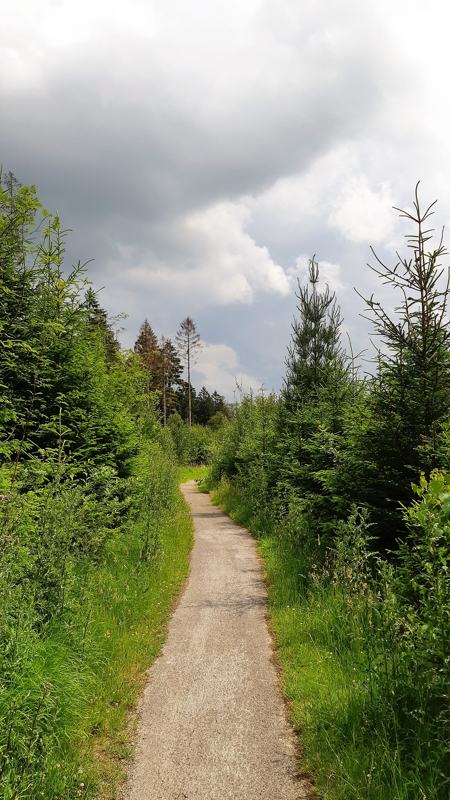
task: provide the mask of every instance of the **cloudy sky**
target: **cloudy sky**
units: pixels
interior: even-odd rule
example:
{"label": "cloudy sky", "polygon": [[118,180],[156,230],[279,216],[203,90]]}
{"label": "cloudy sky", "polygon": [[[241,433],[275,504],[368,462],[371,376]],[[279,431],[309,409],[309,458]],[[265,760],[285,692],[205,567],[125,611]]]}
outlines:
{"label": "cloudy sky", "polygon": [[421,180],[423,201],[438,198],[437,226],[450,220],[450,116],[448,96],[450,11],[447,0],[365,0],[133,0],[112,2],[103,0],[0,0],[2,27],[0,46],[0,162],[24,183],[36,183],[42,201],[72,229],[67,259],[94,259],[89,272],[109,313],[127,312],[121,341],[131,346],[145,316],[159,334],[172,336],[185,315],[195,318],[205,346],[197,367],[196,382],[232,395],[235,377],[248,386],[279,387],[295,302],[294,287],[311,254],[316,253],[327,281],[336,289],[355,349],[366,346],[368,334],[354,286],[367,293],[378,287],[367,266],[370,243],[386,258],[400,246],[405,229],[391,206],[409,206],[416,180]]}

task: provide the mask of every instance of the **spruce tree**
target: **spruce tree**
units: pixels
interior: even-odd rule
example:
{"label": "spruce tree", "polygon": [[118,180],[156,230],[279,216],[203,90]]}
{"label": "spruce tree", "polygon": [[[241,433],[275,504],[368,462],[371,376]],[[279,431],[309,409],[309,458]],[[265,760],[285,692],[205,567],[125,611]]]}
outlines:
{"label": "spruce tree", "polygon": [[212,395],[212,399],[213,403],[214,413],[221,412],[225,412],[227,411],[225,403],[225,397],[219,394],[216,389]]}
{"label": "spruce tree", "polygon": [[161,386],[162,412],[163,424],[167,425],[167,418],[176,410],[177,398],[175,388],[180,384],[182,369],[181,363],[175,347],[170,339],[162,337],[160,344],[161,362]]}
{"label": "spruce tree", "polygon": [[212,397],[204,385],[196,397],[195,409],[196,422],[205,426],[214,412],[214,402]]}
{"label": "spruce tree", "polygon": [[410,501],[412,495],[411,484],[417,482],[421,470],[428,474],[434,467],[448,467],[448,454],[442,451],[442,431],[449,418],[450,406],[450,330],[447,312],[449,289],[448,276],[440,262],[447,253],[441,236],[433,246],[434,231],[428,227],[435,203],[422,210],[416,186],[412,212],[397,209],[402,217],[412,223],[414,231],[406,237],[410,253],[397,259],[393,266],[383,263],[372,250],[377,263],[372,268],[385,285],[389,285],[400,299],[394,312],[390,313],[373,296],[365,298],[368,318],[372,321],[379,343],[376,365],[377,373],[371,382],[371,423],[358,441],[360,463],[370,466],[366,472],[366,495],[378,525],[379,533],[386,546],[393,546],[397,536],[402,534],[403,527],[399,505]]}
{"label": "spruce tree", "polygon": [[345,516],[346,510],[336,497],[335,485],[342,435],[344,410],[349,393],[349,378],[346,358],[340,342],[341,312],[334,293],[326,286],[322,289],[319,282],[319,265],[313,257],[309,263],[309,278],[307,286],[298,285],[298,315],[292,324],[292,335],[286,362],[287,369],[279,414],[278,429],[279,446],[271,470],[271,479],[277,486],[277,493],[300,512],[304,522],[303,531],[311,530],[311,536],[333,537],[336,527],[336,519]]}
{"label": "spruce tree", "polygon": [[138,336],[134,346],[134,351],[139,357],[145,370],[147,377],[147,391],[150,392],[160,389],[161,357],[161,352],[159,347],[157,338],[150,323],[145,319],[140,328]]}
{"label": "spruce tree", "polygon": [[85,306],[87,313],[88,323],[92,330],[99,331],[104,343],[106,360],[110,364],[118,354],[120,347],[116,337],[109,321],[107,312],[101,307],[96,294],[92,287],[88,287],[85,294]]}
{"label": "spruce tree", "polygon": [[33,229],[38,226],[41,207],[34,188],[21,186],[12,173],[4,175],[0,172],[0,417],[1,453],[7,456],[27,448],[26,433],[36,415],[35,408],[35,376],[42,370],[39,342],[41,338],[41,325],[37,308],[38,304],[37,289],[39,271],[35,261],[36,252],[33,248]]}
{"label": "spruce tree", "polygon": [[176,408],[177,412],[182,418],[184,420],[188,422],[189,418],[189,398],[190,396],[191,410],[195,412],[197,393],[195,387],[191,385],[190,390],[188,382],[181,378],[176,389]]}
{"label": "spruce tree", "polygon": [[335,293],[331,292],[327,284],[322,291],[319,287],[319,266],[314,256],[309,263],[309,281],[305,287],[298,281],[297,304],[298,316],[292,323],[292,334],[286,362],[285,393],[286,399],[291,403],[299,402],[308,397],[326,382],[334,366],[343,360],[340,338],[341,316]]}

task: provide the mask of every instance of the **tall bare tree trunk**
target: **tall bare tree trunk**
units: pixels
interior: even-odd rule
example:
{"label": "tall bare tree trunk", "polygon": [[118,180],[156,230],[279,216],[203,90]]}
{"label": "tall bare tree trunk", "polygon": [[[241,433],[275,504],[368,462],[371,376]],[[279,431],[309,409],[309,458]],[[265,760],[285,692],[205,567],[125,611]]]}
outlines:
{"label": "tall bare tree trunk", "polygon": [[191,394],[191,390],[190,367],[190,338],[188,335],[187,350],[187,362],[188,384],[188,422],[190,427],[192,424],[192,417]]}
{"label": "tall bare tree trunk", "polygon": [[201,341],[194,322],[190,317],[186,317],[182,322],[175,338],[178,350],[182,359],[187,367],[188,410],[188,425],[192,426],[192,397],[191,374],[191,362],[195,363],[196,356],[201,346]]}
{"label": "tall bare tree trunk", "polygon": [[167,423],[167,374],[166,369],[167,371],[167,365],[164,365],[163,370],[163,426],[165,427]]}

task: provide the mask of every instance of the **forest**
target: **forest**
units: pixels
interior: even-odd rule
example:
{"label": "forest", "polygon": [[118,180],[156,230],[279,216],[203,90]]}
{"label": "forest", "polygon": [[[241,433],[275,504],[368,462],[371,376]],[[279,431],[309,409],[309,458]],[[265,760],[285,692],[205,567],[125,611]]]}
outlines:
{"label": "forest", "polygon": [[281,392],[250,392],[231,406],[219,393],[193,387],[190,374],[202,342],[194,321],[186,316],[174,340],[158,336],[146,318],[132,350],[123,349],[82,263],[69,267],[64,260],[66,233],[59,218],[42,207],[35,190],[6,173],[0,183],[0,597],[0,796],[6,800],[115,797],[129,750],[128,718],[142,689],[144,672],[159,651],[173,602],[187,574],[192,537],[192,523],[178,489],[181,466],[203,465],[203,491],[256,537],[268,580],[270,615],[279,653],[283,688],[302,741],[302,755],[320,796],[333,800],[447,800],[450,791],[449,736],[450,334],[445,246],[430,228],[434,205],[421,209],[417,189],[412,210],[401,212],[410,228],[404,252],[387,265],[373,253],[373,271],[393,297],[387,309],[373,296],[359,299],[373,332],[374,350],[368,370],[345,338],[338,297],[321,280],[318,260],[311,258],[307,283],[300,283]]}

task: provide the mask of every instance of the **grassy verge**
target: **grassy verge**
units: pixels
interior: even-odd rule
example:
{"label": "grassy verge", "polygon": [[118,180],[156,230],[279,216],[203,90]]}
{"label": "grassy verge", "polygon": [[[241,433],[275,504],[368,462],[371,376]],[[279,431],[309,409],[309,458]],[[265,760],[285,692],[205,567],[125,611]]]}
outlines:
{"label": "grassy verge", "polygon": [[[408,676],[405,672],[405,684],[392,673],[388,657],[389,641],[381,641],[383,630],[373,630],[374,618],[369,607],[348,594],[339,584],[304,575],[309,568],[301,552],[292,550],[288,542],[268,530],[264,531],[240,492],[226,480],[212,494],[214,502],[239,523],[260,535],[257,544],[264,563],[269,586],[269,605],[272,624],[277,644],[284,693],[290,704],[292,721],[301,738],[302,750],[302,767],[312,774],[320,797],[324,800],[442,800],[447,797],[443,761],[444,742],[433,734],[432,720],[420,717],[405,723],[401,716],[409,715]],[[425,688],[417,685],[416,696]],[[385,652],[385,661],[378,657]]]}
{"label": "grassy verge", "polygon": [[[158,461],[158,451],[153,449],[148,469],[154,468],[152,476],[142,467],[142,484],[146,492],[149,484],[151,506],[144,504],[137,482],[134,493],[142,511],[134,521],[117,527],[98,558],[66,558],[64,609],[43,631],[38,629],[31,610],[22,602],[17,611],[10,597],[10,611],[17,614],[12,636],[6,625],[0,626],[3,647],[0,651],[0,793],[2,800],[69,800],[93,798],[112,800],[124,776],[133,732],[133,709],[144,682],[146,670],[156,657],[164,639],[167,621],[176,598],[188,573],[192,534],[190,513],[176,485],[176,469],[162,458]],[[47,504],[48,514],[52,513],[53,531],[76,525],[65,492]],[[149,557],[143,558],[143,545],[147,538],[158,544]],[[97,529],[93,525],[87,531],[94,538]],[[46,563],[51,564],[51,553],[46,552]],[[150,536],[146,536],[148,523],[151,527]]]}
{"label": "grassy verge", "polygon": [[187,465],[185,466],[180,466],[179,471],[178,478],[180,483],[186,482],[190,480],[202,480],[207,477],[208,469],[208,465]]}
{"label": "grassy verge", "polygon": [[145,673],[158,654],[165,637],[166,624],[175,600],[188,572],[192,535],[191,518],[182,498],[178,495],[172,517],[165,524],[160,533],[160,552],[151,570],[140,570],[135,566],[139,544],[138,540],[111,553],[111,559],[98,576],[96,609],[92,626],[102,640],[100,644],[102,656],[87,698],[86,714],[80,722],[79,738],[82,745],[83,761],[88,764],[86,785],[91,783],[91,793],[102,800],[115,799],[117,787],[123,779],[133,731],[130,715],[145,681]]}

